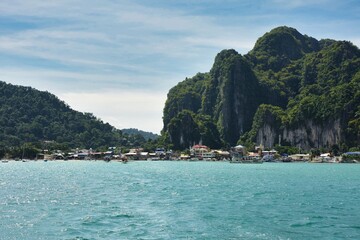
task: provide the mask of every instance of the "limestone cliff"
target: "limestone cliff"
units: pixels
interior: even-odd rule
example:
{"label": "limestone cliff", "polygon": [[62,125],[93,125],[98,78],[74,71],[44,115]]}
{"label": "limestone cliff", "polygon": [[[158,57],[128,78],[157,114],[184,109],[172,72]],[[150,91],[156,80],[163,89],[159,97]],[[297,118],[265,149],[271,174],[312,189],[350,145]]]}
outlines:
{"label": "limestone cliff", "polygon": [[235,144],[241,135],[245,132],[250,130],[253,117],[257,108],[261,102],[263,94],[262,90],[249,64],[245,58],[233,50],[224,50],[217,55],[213,67],[210,72],[211,77],[204,92],[203,111],[212,117],[219,127],[220,134],[225,141],[231,144]]}
{"label": "limestone cliff", "polygon": [[320,124],[317,124],[310,120],[297,128],[286,127],[282,129],[277,129],[270,123],[266,123],[262,126],[259,129],[256,136],[256,142],[260,144],[266,148],[273,148],[276,144],[283,145],[283,144],[288,145],[299,147],[306,150],[310,150],[312,148],[330,147],[334,145],[339,144],[344,136],[344,134],[340,123],[340,119],[332,120],[328,122]]}
{"label": "limestone cliff", "polygon": [[[318,40],[300,33],[295,29],[287,27],[277,27],[258,39],[254,48],[248,54],[242,55],[234,50],[223,50],[216,57],[213,65],[209,73],[198,74],[192,78],[188,78],[170,90],[164,110],[164,126],[163,133],[172,144],[179,147],[187,145],[191,145],[191,141],[201,140],[205,144],[223,145],[228,146],[238,143],[249,143],[262,144],[268,147],[272,147],[277,144],[284,144],[296,146],[307,149],[311,148],[328,147],[335,145],[360,146],[360,50],[350,42],[330,40]],[[192,118],[186,118],[180,113],[185,110],[190,111]],[[188,139],[186,143],[180,144],[180,138],[171,136],[181,136],[183,140]],[[211,126],[211,131],[205,131],[204,125]],[[202,131],[189,131],[188,126]],[[216,141],[212,142],[213,137]]]}

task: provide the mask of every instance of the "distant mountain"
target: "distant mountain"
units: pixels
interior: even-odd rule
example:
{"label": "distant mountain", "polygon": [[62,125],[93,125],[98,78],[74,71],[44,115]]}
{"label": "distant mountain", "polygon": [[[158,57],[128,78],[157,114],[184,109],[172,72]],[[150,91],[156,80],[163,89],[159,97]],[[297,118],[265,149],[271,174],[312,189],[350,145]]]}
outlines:
{"label": "distant mountain", "polygon": [[133,128],[127,128],[129,129],[124,129],[120,130],[125,134],[132,135],[139,135],[143,136],[145,140],[150,140],[148,139],[154,140],[160,137],[160,135],[152,133],[153,132],[148,132]]}
{"label": "distant mountain", "polygon": [[207,73],[200,73],[179,83],[169,91],[167,100],[165,104],[163,120],[164,124],[163,137],[176,149],[184,149],[195,143],[199,142],[214,148],[233,145],[240,143],[249,145],[256,144],[271,148],[278,144],[296,146],[304,149],[319,148],[337,148],[360,147],[360,50],[348,41],[318,40],[300,33],[295,28],[285,27],[277,27],[258,39],[253,49],[247,55],[242,55],[233,50],[223,50],[216,57],[212,69]]}
{"label": "distant mountain", "polygon": [[93,148],[117,146],[130,146],[139,145],[144,142],[137,140],[136,145],[124,136],[121,131],[95,117],[90,113],[82,113],[71,109],[67,104],[60,100],[54,95],[48,92],[39,91],[30,87],[16,86],[0,81],[0,147],[20,146],[25,143],[37,143],[38,145],[42,142],[56,142],[66,147]]}

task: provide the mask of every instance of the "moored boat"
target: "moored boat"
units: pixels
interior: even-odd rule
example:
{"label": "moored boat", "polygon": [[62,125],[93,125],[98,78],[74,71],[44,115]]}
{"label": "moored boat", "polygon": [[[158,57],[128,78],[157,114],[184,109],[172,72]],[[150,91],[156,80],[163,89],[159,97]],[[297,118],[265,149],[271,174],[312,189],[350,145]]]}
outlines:
{"label": "moored boat", "polygon": [[244,156],[233,156],[231,160],[228,162],[233,163],[244,163],[259,164],[263,163],[263,161],[260,157]]}

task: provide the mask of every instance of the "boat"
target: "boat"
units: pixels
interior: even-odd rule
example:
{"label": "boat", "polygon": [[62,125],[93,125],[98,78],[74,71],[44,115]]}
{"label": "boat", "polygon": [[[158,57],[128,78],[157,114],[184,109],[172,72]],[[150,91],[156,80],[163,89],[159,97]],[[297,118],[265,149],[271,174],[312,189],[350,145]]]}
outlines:
{"label": "boat", "polygon": [[324,157],[320,160],[323,160],[320,162],[325,163],[336,163],[339,161],[335,158],[337,157],[333,157],[327,156],[328,157]]}
{"label": "boat", "polygon": [[233,155],[230,161],[228,162],[233,163],[254,163],[258,164],[263,163],[263,161],[260,157],[256,156],[242,156],[238,154],[233,154]]}
{"label": "boat", "polygon": [[8,160],[2,160],[2,163],[8,163]]}
{"label": "boat", "polygon": [[242,161],[238,160],[231,160],[228,162],[234,164],[237,163],[242,163]]}
{"label": "boat", "polygon": [[233,163],[251,164],[261,164],[264,162],[260,159],[258,158],[254,158],[248,159],[250,158],[243,158],[245,159],[237,160],[233,160],[233,159],[228,162]]}
{"label": "boat", "polygon": [[202,154],[201,152],[200,158],[205,161],[210,161],[214,160],[216,156],[214,152],[203,152]]}

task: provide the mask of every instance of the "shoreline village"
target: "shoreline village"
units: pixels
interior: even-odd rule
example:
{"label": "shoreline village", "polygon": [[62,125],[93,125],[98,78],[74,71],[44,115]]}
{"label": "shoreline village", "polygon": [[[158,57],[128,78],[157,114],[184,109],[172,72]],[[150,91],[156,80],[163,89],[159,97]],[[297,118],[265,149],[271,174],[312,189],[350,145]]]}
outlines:
{"label": "shoreline village", "polygon": [[152,152],[148,152],[141,148],[135,148],[123,153],[119,152],[116,147],[111,147],[106,151],[102,152],[91,149],[73,149],[72,151],[66,152],[60,150],[50,151],[45,149],[35,155],[37,156],[33,158],[22,157],[20,158],[12,158],[5,156],[2,160],[3,164],[10,160],[15,161],[37,161],[78,160],[85,160],[114,161],[124,162],[133,161],[226,161],[232,163],[252,163],[275,162],[298,162],[321,163],[360,163],[360,152],[347,152],[337,157],[331,153],[321,153],[316,155],[309,153],[300,153],[292,154],[280,153],[276,149],[264,150],[262,146],[255,147],[256,151],[248,151],[245,146],[239,145],[235,146],[227,150],[215,150],[200,144],[195,144],[186,151],[181,152],[177,151],[167,150],[163,148],[157,148]]}

